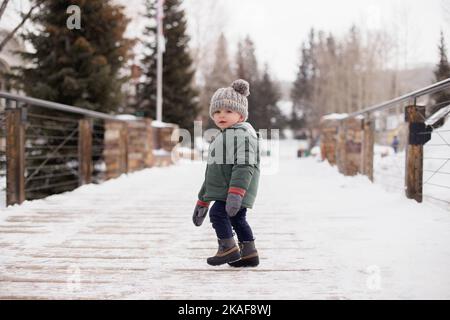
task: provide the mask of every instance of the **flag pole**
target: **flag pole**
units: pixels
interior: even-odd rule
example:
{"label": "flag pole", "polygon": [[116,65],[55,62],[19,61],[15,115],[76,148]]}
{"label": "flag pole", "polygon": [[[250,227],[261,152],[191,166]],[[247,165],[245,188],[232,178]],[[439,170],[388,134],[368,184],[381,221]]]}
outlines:
{"label": "flag pole", "polygon": [[163,66],[163,45],[162,41],[164,41],[163,32],[163,8],[164,0],[158,0],[157,23],[157,105],[156,120],[162,122],[162,90],[163,90],[162,85],[162,80],[163,76],[162,72]]}

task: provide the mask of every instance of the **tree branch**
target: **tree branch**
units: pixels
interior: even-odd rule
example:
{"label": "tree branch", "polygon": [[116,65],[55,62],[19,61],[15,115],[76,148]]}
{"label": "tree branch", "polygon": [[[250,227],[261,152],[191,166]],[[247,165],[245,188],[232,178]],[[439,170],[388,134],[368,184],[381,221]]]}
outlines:
{"label": "tree branch", "polygon": [[[22,21],[4,38],[0,43],[0,52],[3,50],[6,45],[14,36],[17,32],[25,23],[30,17],[35,9],[41,5],[45,0],[42,0],[37,2],[34,6],[33,5],[25,16],[23,16]],[[5,0],[5,1],[2,5],[6,2],[10,0]]]}
{"label": "tree branch", "polygon": [[4,13],[8,4],[8,2],[11,0],[4,0],[1,5],[0,8],[0,20]]}

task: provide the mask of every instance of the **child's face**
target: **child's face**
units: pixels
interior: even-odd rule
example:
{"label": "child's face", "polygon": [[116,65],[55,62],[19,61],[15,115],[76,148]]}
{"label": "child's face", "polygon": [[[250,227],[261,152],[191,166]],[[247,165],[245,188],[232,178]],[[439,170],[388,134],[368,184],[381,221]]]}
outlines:
{"label": "child's face", "polygon": [[224,129],[230,127],[235,124],[244,120],[244,117],[240,114],[234,111],[225,108],[221,109],[220,109],[213,114],[213,119],[215,123],[220,129]]}

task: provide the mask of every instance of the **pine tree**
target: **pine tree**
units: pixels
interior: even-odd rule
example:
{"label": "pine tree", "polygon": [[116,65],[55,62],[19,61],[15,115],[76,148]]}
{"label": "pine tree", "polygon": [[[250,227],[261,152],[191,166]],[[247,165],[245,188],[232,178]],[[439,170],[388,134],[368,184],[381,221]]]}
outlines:
{"label": "pine tree", "polygon": [[297,130],[303,128],[308,120],[311,112],[310,103],[312,95],[312,86],[310,74],[311,66],[310,51],[304,42],[301,51],[301,59],[296,79],[291,90],[291,98],[293,105],[292,115],[290,125],[293,130]]}
{"label": "pine tree", "polygon": [[[124,79],[119,76],[120,70],[126,62],[132,42],[123,36],[128,23],[123,13],[123,7],[115,5],[109,0],[83,0],[75,1],[47,0],[42,2],[41,10],[35,12],[31,19],[37,28],[23,37],[35,48],[33,52],[22,53],[24,59],[29,62],[25,67],[17,68],[13,77],[17,86],[31,96],[102,112],[115,112],[122,100],[121,89]],[[77,135],[78,123],[76,115],[34,106],[28,106],[28,116],[27,136],[26,165],[28,171],[25,186],[28,199],[39,198],[51,194],[70,190],[78,185],[78,172],[74,167],[78,162],[77,145]],[[78,5],[81,12],[81,29],[69,29],[67,25],[67,8],[72,4]],[[94,142],[103,140],[102,122],[95,122]],[[92,162],[103,161],[102,156],[103,144],[96,144]]]}
{"label": "pine tree", "polygon": [[217,89],[218,87],[229,86],[233,80],[233,76],[229,58],[228,55],[227,41],[223,33],[219,37],[215,53],[215,61],[209,79],[211,81],[212,87]]}
{"label": "pine tree", "polygon": [[215,53],[214,63],[212,69],[210,73],[206,75],[205,85],[202,91],[204,110],[205,108],[205,118],[208,119],[207,127],[214,127],[214,123],[209,116],[209,103],[212,96],[217,89],[222,87],[226,87],[230,86],[233,80],[233,75],[231,66],[228,54],[228,46],[227,41],[223,33],[219,37],[216,48]]}
{"label": "pine tree", "polygon": [[[126,61],[132,41],[123,37],[128,21],[123,13],[123,7],[115,5],[109,0],[72,1],[50,0],[44,2],[40,11],[35,13],[31,20],[39,27],[37,31],[26,34],[24,38],[32,44],[36,52],[22,53],[26,61],[32,62],[32,66],[19,68],[19,74],[18,78],[21,88],[30,96],[104,112],[115,111],[122,99],[120,88],[124,80],[119,77],[119,71]],[[77,4],[81,10],[81,29],[69,29],[66,23],[69,16],[66,11],[70,4]]]}
{"label": "pine tree", "polygon": [[[450,65],[447,56],[447,51],[445,42],[444,33],[441,31],[440,43],[438,47],[439,51],[440,60],[434,72],[436,78],[436,82],[444,80],[450,77]],[[435,106],[433,107],[431,112],[434,113],[440,109],[450,104],[450,90],[448,89],[435,93],[433,96],[435,102]]]}
{"label": "pine tree", "polygon": [[263,129],[267,129],[269,135],[271,129],[281,129],[285,126],[286,120],[283,116],[277,104],[281,97],[279,87],[274,83],[269,74],[268,66],[266,66],[261,79],[258,81],[255,89],[253,90],[255,103],[249,113],[249,122],[258,130]]}
{"label": "pine tree", "polygon": [[260,82],[260,76],[258,66],[258,62],[255,53],[255,46],[251,38],[248,35],[244,40],[238,43],[238,48],[236,56],[236,78],[244,79],[249,82],[250,88],[250,95],[248,96],[249,120],[248,120],[253,126],[258,126],[258,124],[253,122],[254,117],[261,117],[258,115],[259,109],[259,105],[258,94],[262,91],[258,89]]}
{"label": "pine tree", "polygon": [[252,84],[257,82],[260,78],[257,59],[255,53],[255,46],[253,41],[248,35],[243,42],[238,42],[238,49],[236,59],[236,63],[237,67],[236,74],[238,78],[244,79],[250,83],[250,88],[252,88]]}
{"label": "pine tree", "polygon": [[[188,44],[190,39],[186,32],[187,23],[184,10],[182,9],[180,0],[165,0],[164,7],[164,18],[163,27],[166,43],[163,58],[163,121],[177,124],[181,127],[193,131],[193,122],[200,111],[197,99],[198,92],[192,86],[195,70],[192,69],[192,59],[189,53]],[[145,44],[149,54],[144,58],[143,63],[146,77],[146,81],[141,87],[138,98],[139,104],[138,108],[147,116],[155,118],[156,112],[157,72],[157,58],[156,37],[157,33],[156,18],[157,0],[147,0],[147,16],[152,23],[152,26],[146,28],[146,34],[149,39]]]}

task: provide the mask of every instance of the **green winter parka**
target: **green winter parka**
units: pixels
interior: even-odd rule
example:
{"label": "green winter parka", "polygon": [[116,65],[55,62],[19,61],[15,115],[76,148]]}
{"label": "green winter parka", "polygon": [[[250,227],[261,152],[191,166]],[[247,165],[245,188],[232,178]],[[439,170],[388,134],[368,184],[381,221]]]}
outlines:
{"label": "green winter parka", "polygon": [[199,200],[206,202],[219,200],[226,201],[228,192],[230,188],[239,188],[246,191],[243,199],[242,206],[246,208],[252,208],[257,194],[260,172],[259,141],[259,135],[249,122],[240,122],[230,127],[220,131],[214,138],[213,142],[210,144],[208,154],[208,162],[205,174],[205,178],[198,196]]}

